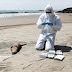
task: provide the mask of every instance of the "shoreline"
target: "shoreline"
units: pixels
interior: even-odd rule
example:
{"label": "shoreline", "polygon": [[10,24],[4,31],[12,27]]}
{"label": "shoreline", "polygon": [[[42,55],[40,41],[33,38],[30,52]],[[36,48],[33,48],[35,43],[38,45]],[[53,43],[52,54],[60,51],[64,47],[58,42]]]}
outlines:
{"label": "shoreline", "polygon": [[[0,18],[0,26],[15,25],[19,25],[22,24],[20,25],[25,24],[31,24],[34,23],[35,25],[40,15],[28,15],[26,16],[16,16],[12,17]],[[57,13],[57,15],[59,15],[61,19],[62,23],[72,23],[72,13],[70,14],[65,14]]]}

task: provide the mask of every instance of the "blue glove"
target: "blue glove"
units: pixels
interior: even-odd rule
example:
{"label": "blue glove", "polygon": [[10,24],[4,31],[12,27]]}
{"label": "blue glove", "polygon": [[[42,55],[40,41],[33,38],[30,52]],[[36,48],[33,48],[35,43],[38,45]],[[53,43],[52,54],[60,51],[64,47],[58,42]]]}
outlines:
{"label": "blue glove", "polygon": [[53,23],[49,22],[46,23],[51,26],[53,25]]}
{"label": "blue glove", "polygon": [[47,23],[44,22],[44,23],[41,24],[44,25],[49,24]]}
{"label": "blue glove", "polygon": [[48,22],[44,23],[46,22],[42,23],[42,25],[46,25],[47,24],[51,26],[54,24],[50,22]]}

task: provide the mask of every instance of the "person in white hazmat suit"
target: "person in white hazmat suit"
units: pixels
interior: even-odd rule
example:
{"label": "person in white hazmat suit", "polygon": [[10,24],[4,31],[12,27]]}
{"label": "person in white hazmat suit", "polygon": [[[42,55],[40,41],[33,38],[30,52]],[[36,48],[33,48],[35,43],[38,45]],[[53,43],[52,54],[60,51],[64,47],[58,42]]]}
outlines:
{"label": "person in white hazmat suit", "polygon": [[43,30],[41,32],[38,40],[35,47],[37,50],[42,50],[44,47],[45,44],[45,50],[48,50],[46,51],[50,50],[54,50],[54,44],[56,33],[56,32],[60,30],[62,26],[60,18],[58,15],[56,15],[52,7],[50,7],[52,6],[48,4],[45,8],[45,13],[42,14],[39,18],[37,22],[37,26],[40,30],[41,29]]}

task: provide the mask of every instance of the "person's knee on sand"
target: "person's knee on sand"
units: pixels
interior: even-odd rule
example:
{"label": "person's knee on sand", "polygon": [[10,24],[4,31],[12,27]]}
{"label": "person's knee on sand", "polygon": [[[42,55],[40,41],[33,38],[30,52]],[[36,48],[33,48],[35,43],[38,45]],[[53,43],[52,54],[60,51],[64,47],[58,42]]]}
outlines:
{"label": "person's knee on sand", "polygon": [[54,47],[50,46],[46,46],[45,49],[47,51],[56,49]]}
{"label": "person's knee on sand", "polygon": [[55,34],[48,37],[46,42],[45,49],[46,51],[50,50],[54,50],[54,43],[55,39],[55,35]]}
{"label": "person's knee on sand", "polygon": [[35,47],[37,50],[41,50],[44,49],[45,39],[43,35],[44,34],[40,34],[40,35],[37,42]]}
{"label": "person's knee on sand", "polygon": [[37,43],[35,47],[35,49],[40,50],[42,50],[44,48],[44,44],[42,43]]}

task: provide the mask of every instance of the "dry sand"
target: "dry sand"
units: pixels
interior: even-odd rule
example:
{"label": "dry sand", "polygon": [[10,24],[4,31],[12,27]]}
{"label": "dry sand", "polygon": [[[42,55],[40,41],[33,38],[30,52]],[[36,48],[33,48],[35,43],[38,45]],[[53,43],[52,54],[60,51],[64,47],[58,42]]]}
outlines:
{"label": "dry sand", "polygon": [[[34,15],[30,16],[23,16],[8,18],[0,19],[0,55],[7,56],[11,56],[10,58],[6,59],[1,62],[0,63],[0,72],[72,72],[72,14],[58,14],[61,18],[63,27],[62,27],[61,31],[57,32],[55,43],[55,48],[61,49],[63,52],[64,57],[65,55],[65,59],[63,61],[59,61],[51,59],[44,59],[39,57],[39,56],[42,52],[46,52],[44,51],[39,51],[35,50],[35,45],[40,33],[40,30],[37,28],[36,23],[38,19],[39,16],[35,15],[34,17]],[[12,55],[10,49],[10,48],[13,44],[13,43],[17,42],[18,41],[23,44],[23,43],[27,43],[27,45],[22,47],[22,48],[19,53],[15,54],[17,55]]]}

